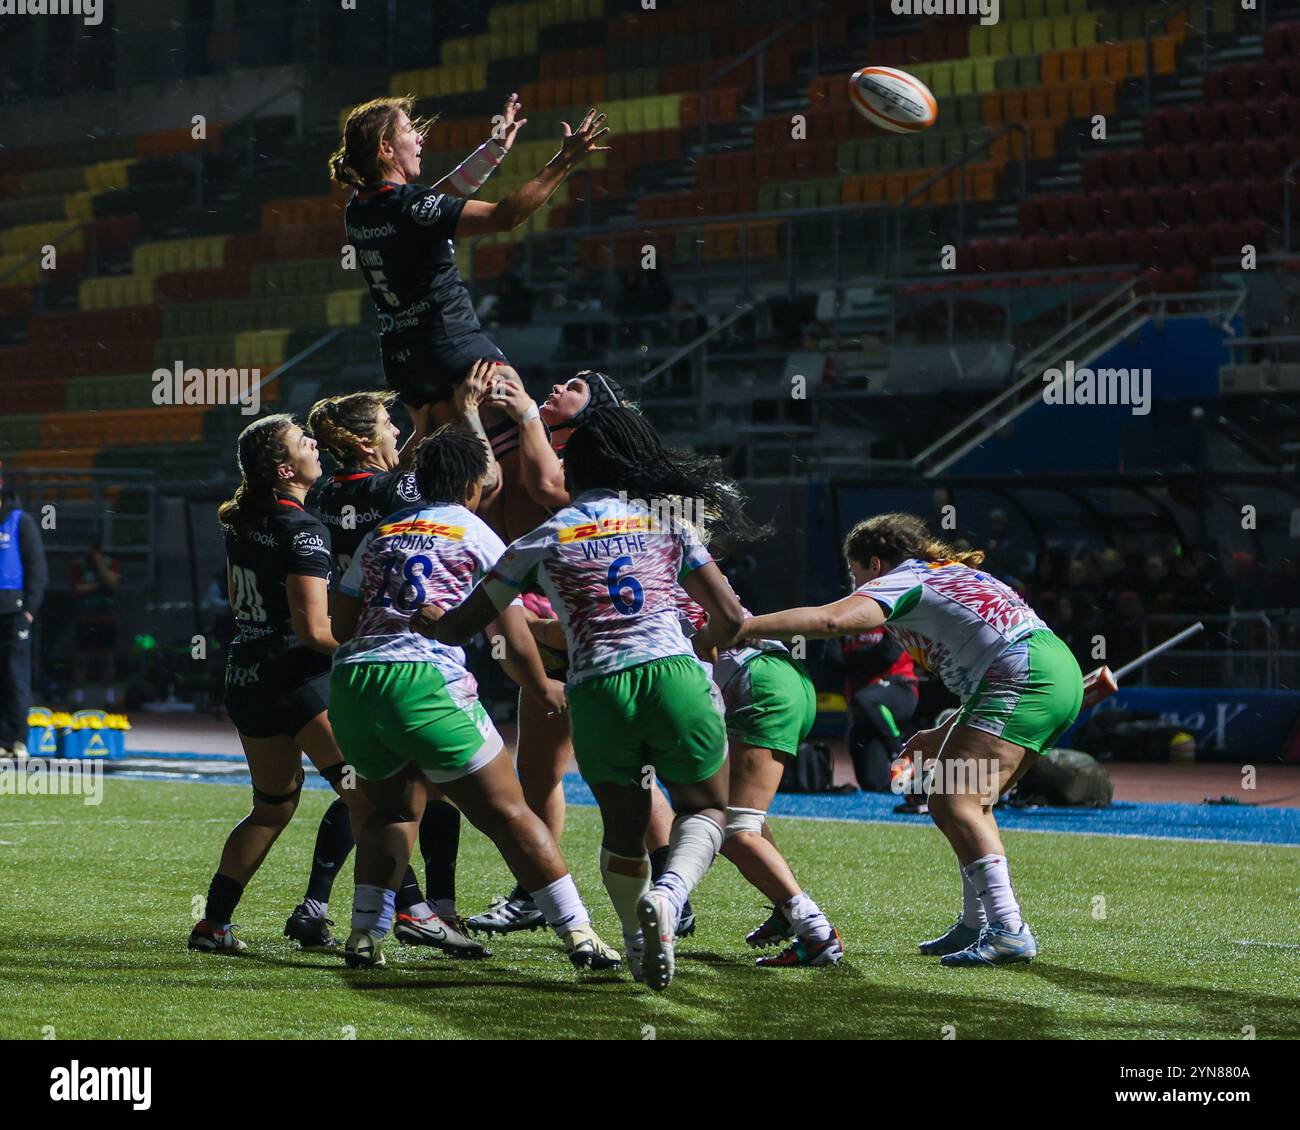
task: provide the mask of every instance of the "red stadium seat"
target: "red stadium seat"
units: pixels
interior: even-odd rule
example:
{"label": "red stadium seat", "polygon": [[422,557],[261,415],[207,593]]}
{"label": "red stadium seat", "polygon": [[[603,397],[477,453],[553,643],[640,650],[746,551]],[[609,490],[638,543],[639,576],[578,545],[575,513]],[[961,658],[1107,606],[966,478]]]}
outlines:
{"label": "red stadium seat", "polygon": [[1199,180],[1205,182],[1211,182],[1219,179],[1225,172],[1223,161],[1224,156],[1222,150],[1212,145],[1197,145],[1190,148],[1190,155],[1195,176]]}
{"label": "red stadium seat", "polygon": [[1030,198],[1020,204],[1018,210],[1018,230],[1022,236],[1029,236],[1037,234],[1045,230],[1039,198]]}
{"label": "red stadium seat", "polygon": [[1090,194],[1079,193],[1066,197],[1066,206],[1070,219],[1071,226],[1077,231],[1085,234],[1091,231],[1097,226],[1098,214],[1096,202]]}
{"label": "red stadium seat", "polygon": [[1155,232],[1152,236],[1152,248],[1155,264],[1160,267],[1171,268],[1181,265],[1184,259],[1184,242],[1180,232],[1170,229]]}
{"label": "red stadium seat", "polygon": [[1142,186],[1149,187],[1163,182],[1163,173],[1155,151],[1148,149],[1142,149],[1134,152],[1132,156],[1132,167],[1136,183]]}
{"label": "red stadium seat", "polygon": [[1056,196],[1046,196],[1041,199],[1040,212],[1042,219],[1043,230],[1046,234],[1055,235],[1062,233],[1066,229],[1068,221],[1067,214],[1063,198]]}
{"label": "red stadium seat", "polygon": [[1214,244],[1211,234],[1206,228],[1196,225],[1190,225],[1178,228],[1183,240],[1184,253],[1187,259],[1195,265],[1202,267],[1208,264],[1214,253]]}
{"label": "red stadium seat", "polygon": [[1186,189],[1178,186],[1170,186],[1157,189],[1152,193],[1161,220],[1170,226],[1177,227],[1186,222],[1189,212],[1189,194]]}
{"label": "red stadium seat", "polygon": [[1195,222],[1207,225],[1216,223],[1221,217],[1221,206],[1216,192],[1209,185],[1196,185],[1189,189],[1191,215]]}
{"label": "red stadium seat", "polygon": [[1210,105],[1197,108],[1193,113],[1194,125],[1198,141],[1202,144],[1211,144],[1220,140],[1225,136],[1225,129],[1223,115],[1218,106]]}
{"label": "red stadium seat", "polygon": [[1192,178],[1192,165],[1190,156],[1187,150],[1177,146],[1168,145],[1160,147],[1156,152],[1166,183],[1177,184],[1185,183]]}
{"label": "red stadium seat", "polygon": [[[1246,187],[1253,215],[1269,220],[1276,220],[1282,217],[1285,195],[1283,184],[1280,176],[1266,179],[1262,178],[1251,181]],[[1293,188],[1293,208],[1295,192]]]}
{"label": "red stadium seat", "polygon": [[1146,228],[1153,227],[1158,221],[1158,212],[1156,203],[1151,193],[1143,189],[1127,189],[1120,193],[1124,201],[1124,210],[1133,224],[1138,227]]}

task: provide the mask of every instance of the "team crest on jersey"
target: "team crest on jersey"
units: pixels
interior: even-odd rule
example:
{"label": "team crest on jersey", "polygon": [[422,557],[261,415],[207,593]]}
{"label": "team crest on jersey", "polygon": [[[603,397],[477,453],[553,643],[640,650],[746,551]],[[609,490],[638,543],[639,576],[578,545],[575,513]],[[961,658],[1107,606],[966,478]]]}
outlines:
{"label": "team crest on jersey", "polygon": [[558,532],[558,540],[560,544],[565,544],[599,538],[646,532],[651,529],[652,522],[649,515],[629,518],[606,519],[570,527],[561,528]]}
{"label": "team crest on jersey", "polygon": [[435,223],[441,218],[441,198],[435,194],[430,194],[423,197],[414,204],[411,209],[411,215],[416,223],[427,226]]}
{"label": "team crest on jersey", "polygon": [[416,483],[414,474],[409,472],[402,475],[397,481],[397,493],[404,501],[417,502],[421,500],[420,492]]}
{"label": "team crest on jersey", "polygon": [[465,528],[423,519],[410,519],[382,525],[378,528],[378,536],[382,537],[407,534],[414,534],[440,537],[450,540],[459,541],[463,540],[466,532]]}
{"label": "team crest on jersey", "polygon": [[299,556],[310,557],[315,553],[326,549],[325,543],[319,534],[309,531],[303,531],[294,535],[291,541],[292,551]]}

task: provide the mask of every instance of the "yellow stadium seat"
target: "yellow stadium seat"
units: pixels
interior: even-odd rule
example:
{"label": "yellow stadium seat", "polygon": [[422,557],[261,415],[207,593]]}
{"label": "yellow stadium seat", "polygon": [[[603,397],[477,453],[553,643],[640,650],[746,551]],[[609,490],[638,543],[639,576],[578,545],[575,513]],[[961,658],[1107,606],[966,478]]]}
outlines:
{"label": "yellow stadium seat", "polygon": [[1054,21],[1047,18],[1041,18],[1031,21],[1031,49],[1036,52],[1051,51],[1054,47]]}
{"label": "yellow stadium seat", "polygon": [[1074,41],[1076,46],[1088,47],[1097,43],[1097,24],[1096,17],[1089,13],[1085,12],[1074,16]]}
{"label": "yellow stadium seat", "polygon": [[968,50],[970,56],[975,57],[988,55],[992,53],[990,41],[992,28],[974,23],[970,28],[968,40]]}
{"label": "yellow stadium seat", "polygon": [[1010,25],[1010,34],[1011,38],[1010,47],[1011,53],[1017,55],[1026,55],[1031,53],[1035,50],[1032,38],[1032,21],[1022,20]]}
{"label": "yellow stadium seat", "polygon": [[952,71],[953,93],[959,95],[966,95],[976,92],[976,68],[973,60],[957,60],[952,63]]}
{"label": "yellow stadium seat", "polygon": [[364,289],[351,290],[331,292],[328,296],[326,308],[327,324],[331,327],[361,325],[364,300],[367,293]]}
{"label": "yellow stadium seat", "polygon": [[932,64],[930,80],[928,84],[935,97],[941,97],[954,94],[953,75],[953,66],[949,61]]}
{"label": "yellow stadium seat", "polygon": [[1011,33],[1009,27],[1005,22],[989,26],[989,48],[986,54],[994,56],[1002,56],[1011,53]]}
{"label": "yellow stadium seat", "polygon": [[1052,18],[1052,44],[1054,50],[1067,50],[1074,46],[1074,20],[1068,16],[1063,15]]}
{"label": "yellow stadium seat", "polygon": [[974,89],[976,93],[983,94],[997,90],[996,69],[999,59],[991,58],[974,60]]}

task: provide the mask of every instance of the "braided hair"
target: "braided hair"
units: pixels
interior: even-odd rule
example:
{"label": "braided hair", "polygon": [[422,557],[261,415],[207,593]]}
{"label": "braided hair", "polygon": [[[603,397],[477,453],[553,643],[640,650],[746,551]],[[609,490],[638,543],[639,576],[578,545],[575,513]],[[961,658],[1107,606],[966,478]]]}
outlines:
{"label": "braided hair", "polygon": [[933,536],[922,519],[912,514],[895,512],[875,516],[859,522],[851,529],[844,542],[843,551],[847,560],[865,566],[873,555],[893,568],[909,558],[932,562],[950,561],[977,568],[985,559],[984,550],[961,550]]}
{"label": "braided hair", "polygon": [[290,414],[280,413],[263,417],[248,425],[238,437],[237,461],[241,477],[233,496],[218,507],[218,522],[227,531],[242,535],[264,525],[266,517],[275,511],[276,468],[290,459],[290,452],[284,434],[296,423]]}
{"label": "braided hair", "polygon": [[421,441],[416,451],[413,470],[420,495],[429,502],[463,502],[472,492],[474,487],[486,474],[489,466],[486,447],[478,436],[454,424],[446,424]]}
{"label": "braided hair", "polygon": [[376,98],[354,107],[346,119],[340,144],[330,157],[328,163],[330,179],[340,185],[349,185],[360,188],[382,181],[385,171],[378,153],[382,141],[393,140],[401,112],[407,114],[416,133],[425,134],[437,118],[416,118],[411,115],[416,101],[412,95]]}
{"label": "braided hair", "polygon": [[340,466],[347,467],[363,461],[368,457],[363,448],[363,444],[378,445],[378,418],[381,407],[390,410],[398,395],[392,392],[360,392],[330,397],[315,402],[309,413],[306,425],[320,445]]}
{"label": "braided hair", "polygon": [[603,407],[593,410],[571,436],[564,450],[564,465],[574,493],[596,488],[625,492],[628,497],[646,500],[653,508],[663,500],[701,501],[709,535],[723,535],[735,540],[752,540],[769,535],[771,529],[754,525],[743,511],[744,496],[738,485],[725,474],[720,458],[666,449],[653,425],[637,412],[622,408]]}

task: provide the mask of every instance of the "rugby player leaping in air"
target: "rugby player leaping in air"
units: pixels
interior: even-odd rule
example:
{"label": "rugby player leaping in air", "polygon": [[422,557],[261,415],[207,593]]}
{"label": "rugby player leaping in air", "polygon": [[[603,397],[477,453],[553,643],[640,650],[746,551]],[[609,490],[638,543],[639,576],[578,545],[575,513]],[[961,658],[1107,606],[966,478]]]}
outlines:
{"label": "rugby player leaping in air", "polygon": [[[489,140],[447,177],[431,187],[416,183],[428,121],[409,117],[415,105],[411,97],[384,97],[356,106],[347,117],[342,142],[328,162],[332,181],[357,188],[345,211],[346,240],[356,248],[359,265],[379,314],[382,362],[386,378],[410,411],[418,436],[456,418],[451,393],[477,359],[497,359],[502,376],[519,378],[499,348],[483,333],[468,289],[455,264],[454,239],[514,230],[538,211],[576,166],[593,153],[607,151],[605,116],[592,108],[574,130],[564,122],[561,149],[538,173],[496,203],[467,200],[505,156],[526,119],[519,119],[519,98],[513,93],[507,100],[495,140]],[[515,423],[502,413],[485,420],[494,443],[508,442]]]}

